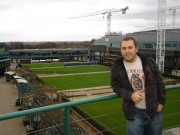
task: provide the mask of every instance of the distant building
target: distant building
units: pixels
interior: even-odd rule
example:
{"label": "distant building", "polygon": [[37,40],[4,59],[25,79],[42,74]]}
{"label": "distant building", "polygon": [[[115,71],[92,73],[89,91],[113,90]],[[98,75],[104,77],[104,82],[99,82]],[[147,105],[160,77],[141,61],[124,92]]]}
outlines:
{"label": "distant building", "polygon": [[42,62],[52,62],[59,61],[63,62],[77,60],[81,61],[85,61],[87,60],[88,50],[87,48],[68,48],[64,49],[20,49],[12,50],[8,51],[10,55],[11,61],[14,63],[25,63]]}
{"label": "distant building", "polygon": [[[150,56],[155,60],[156,58],[156,50],[157,34],[157,30],[152,30],[148,31],[144,31],[131,33],[124,35],[121,34],[123,33],[113,33],[106,35],[99,39],[94,41],[94,43],[89,47],[91,48],[75,48],[53,49],[20,49],[7,51],[10,55],[11,62],[16,63],[22,63],[43,62],[60,61],[67,62],[75,60],[84,61],[95,61],[110,66],[114,61],[116,58],[121,56],[120,51],[120,42],[125,36],[129,36],[134,37],[137,41],[139,45],[139,52]],[[180,70],[180,66],[177,64],[180,63],[180,30],[179,28],[177,29],[167,29],[166,31],[165,60],[164,67],[164,71],[169,73],[173,70]]]}
{"label": "distant building", "polygon": [[[156,58],[156,50],[157,34],[157,30],[153,30],[149,31],[145,31],[130,33],[125,35],[119,34],[106,35],[103,37],[95,41],[93,45],[91,46],[90,51],[90,60],[94,61],[98,61],[105,64],[110,65],[115,59],[121,55],[120,52],[120,42],[125,36],[129,36],[134,37],[137,41],[139,45],[139,52],[150,56],[155,60]],[[180,61],[180,29],[167,29],[166,32],[166,36],[165,64],[164,64],[166,72],[173,70],[175,67],[179,68],[176,70],[180,70],[180,67],[177,67],[178,61]]]}
{"label": "distant building", "polygon": [[10,63],[9,54],[6,52],[5,47],[5,43],[0,43],[0,75],[4,75],[4,73],[10,65]]}

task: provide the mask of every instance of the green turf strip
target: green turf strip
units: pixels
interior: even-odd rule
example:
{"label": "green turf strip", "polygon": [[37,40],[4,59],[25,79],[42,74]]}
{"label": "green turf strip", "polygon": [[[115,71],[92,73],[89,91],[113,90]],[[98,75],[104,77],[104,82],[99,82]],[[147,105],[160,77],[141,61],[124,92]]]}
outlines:
{"label": "green turf strip", "polygon": [[60,90],[66,90],[75,89],[84,88],[95,87],[102,86],[106,86],[110,85],[110,74],[108,73],[97,73],[95,74],[82,74],[76,75],[62,76],[46,77],[41,77],[42,80],[48,84],[55,87]]}
{"label": "green turf strip", "polygon": [[38,68],[51,67],[57,67],[64,66],[64,63],[62,62],[54,62],[50,63],[37,63],[27,64],[23,64],[23,66],[30,68]]}
{"label": "green turf strip", "polygon": [[65,66],[60,67],[52,68],[47,67],[35,69],[30,69],[34,72],[38,74],[68,74],[77,73],[92,72],[107,71],[111,70],[110,69],[108,66],[96,65],[90,65],[88,66],[71,66],[63,67]]}
{"label": "green turf strip", "polygon": [[[126,133],[126,128],[125,119],[122,110],[122,98],[118,98],[120,99],[116,99],[98,102],[92,103],[90,104],[80,105],[80,108],[95,119],[97,121],[101,123],[106,127],[109,129],[113,129],[115,128],[117,130],[112,130],[115,134],[122,135],[120,134],[125,135]],[[164,119],[163,123],[163,127],[166,129],[172,127],[176,127],[180,125],[180,108],[179,106],[180,102],[179,97],[180,93],[180,89],[176,89],[178,90],[169,90],[167,94],[167,102],[164,109],[163,114]],[[117,125],[120,128],[116,128]]]}

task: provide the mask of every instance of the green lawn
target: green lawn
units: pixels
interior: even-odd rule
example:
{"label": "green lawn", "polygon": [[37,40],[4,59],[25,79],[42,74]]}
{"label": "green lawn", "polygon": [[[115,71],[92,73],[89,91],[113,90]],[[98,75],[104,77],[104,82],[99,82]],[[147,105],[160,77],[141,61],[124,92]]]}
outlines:
{"label": "green lawn", "polygon": [[81,105],[79,106],[82,110],[88,114],[93,118],[104,126],[112,130],[115,134],[122,135],[120,134],[124,135],[126,132],[126,127],[124,115],[122,111],[122,98],[117,98],[119,99],[114,99],[110,100],[97,102],[89,104]]}
{"label": "green lawn", "polygon": [[38,68],[51,67],[59,67],[64,66],[64,63],[62,62],[54,62],[50,63],[37,63],[27,64],[23,64],[23,66],[33,69],[31,68]]}
{"label": "green lawn", "polygon": [[105,86],[110,85],[110,74],[108,73],[95,73],[93,74],[85,74],[62,76],[46,77],[41,77],[42,80],[48,84],[55,87],[60,90],[68,90],[72,89],[87,88],[92,87]]}
{"label": "green lawn", "polygon": [[[81,105],[80,106],[81,109],[98,121],[98,122],[103,123],[103,125],[109,129],[114,129],[112,130],[115,134],[122,135],[120,134],[125,135],[126,131],[126,127],[125,120],[122,110],[122,98],[118,98],[120,99],[116,99],[105,101],[97,102],[89,104]],[[180,102],[179,97],[180,93],[180,89],[176,89],[178,90],[169,90],[167,94],[167,102],[165,106],[163,114],[164,118],[163,127],[166,128],[175,127],[180,125],[180,108],[179,106]]]}
{"label": "green lawn", "polygon": [[180,94],[180,89],[176,89],[178,90],[171,90],[167,91],[167,102],[165,106],[164,113],[164,128],[169,128],[174,126],[178,126],[176,125],[180,126],[180,108],[179,106],[180,102],[179,98]]}
{"label": "green lawn", "polygon": [[[126,133],[126,128],[125,119],[122,110],[122,98],[117,98],[119,99],[115,99],[106,101],[97,102],[83,105],[80,106],[81,109],[91,116],[96,120],[116,134],[121,135],[125,135]],[[91,74],[74,75],[66,76],[46,77],[42,77],[41,79],[49,84],[54,86],[60,90],[65,90],[81,88],[93,87],[102,86],[106,86],[110,84],[110,73],[96,73]],[[178,90],[168,90],[167,93],[167,102],[165,106],[163,114],[164,118],[164,120],[163,125],[164,129],[175,127],[180,125],[180,112],[179,101],[180,103],[179,97],[180,93],[180,89],[176,89]],[[76,67],[76,71],[74,70],[76,73],[82,66],[74,66]]]}
{"label": "green lawn", "polygon": [[[120,99],[116,99],[105,101],[97,102],[89,104],[81,105],[80,108],[95,119],[97,121],[101,123],[106,127],[116,134],[120,135],[124,135],[126,132],[126,126],[124,116],[122,110],[122,98],[118,98]],[[99,85],[100,83],[103,87],[105,85],[109,85],[110,77],[109,73],[99,73],[101,74],[80,75],[68,76],[56,77],[52,77],[56,79],[55,80],[51,77],[49,78],[55,86],[59,86],[60,89],[71,89],[80,88],[95,87]],[[164,116],[164,121],[163,125],[165,129],[173,127],[180,125],[180,111],[179,104],[180,100],[178,100],[179,98],[180,93],[180,89],[176,89],[178,90],[168,90],[167,93],[167,102],[165,106],[163,114]],[[42,78],[44,79],[48,79],[48,77],[46,78]],[[57,84],[54,83],[57,82]]]}
{"label": "green lawn", "polygon": [[111,70],[110,69],[108,66],[96,65],[90,65],[86,66],[64,66],[51,68],[47,67],[35,69],[30,69],[33,71],[38,74],[66,74],[77,73],[92,72],[107,71]]}

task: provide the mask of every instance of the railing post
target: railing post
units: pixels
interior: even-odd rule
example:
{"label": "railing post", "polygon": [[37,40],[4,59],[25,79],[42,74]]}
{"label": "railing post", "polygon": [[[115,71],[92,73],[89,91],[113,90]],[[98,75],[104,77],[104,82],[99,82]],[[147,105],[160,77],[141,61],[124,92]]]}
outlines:
{"label": "railing post", "polygon": [[66,135],[70,135],[70,107],[68,107],[64,109],[64,113],[63,126],[63,134]]}

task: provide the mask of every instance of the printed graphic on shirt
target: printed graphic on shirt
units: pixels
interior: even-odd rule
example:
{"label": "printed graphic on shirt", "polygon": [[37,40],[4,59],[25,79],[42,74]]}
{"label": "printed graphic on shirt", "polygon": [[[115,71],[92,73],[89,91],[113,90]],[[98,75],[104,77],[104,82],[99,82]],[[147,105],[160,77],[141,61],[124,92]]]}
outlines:
{"label": "printed graphic on shirt", "polygon": [[132,73],[131,79],[131,83],[134,89],[137,90],[142,90],[143,88],[143,83],[140,77],[139,78],[139,74],[135,73],[136,74]]}
{"label": "printed graphic on shirt", "polygon": [[144,85],[145,79],[143,70],[137,69],[130,69],[128,70],[127,71],[129,80],[134,90],[134,91],[138,91],[144,93]]}
{"label": "printed graphic on shirt", "polygon": [[134,63],[130,63],[124,60],[123,63],[124,61],[124,66],[125,66],[129,81],[131,84],[133,88],[134,92],[136,92],[141,93],[141,94],[143,97],[141,101],[135,103],[135,106],[138,108],[142,109],[146,109],[146,104],[145,89],[145,75],[143,69],[141,60],[139,56],[137,56],[137,58],[135,62]]}

